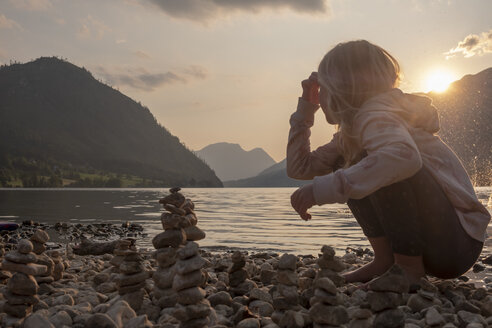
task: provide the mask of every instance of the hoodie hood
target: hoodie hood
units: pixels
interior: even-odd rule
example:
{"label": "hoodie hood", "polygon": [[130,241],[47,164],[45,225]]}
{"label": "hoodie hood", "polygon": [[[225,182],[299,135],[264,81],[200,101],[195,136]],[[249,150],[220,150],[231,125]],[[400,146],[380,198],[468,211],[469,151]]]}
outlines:
{"label": "hoodie hood", "polygon": [[440,127],[437,109],[433,106],[430,98],[423,96],[403,93],[400,89],[395,88],[387,92],[378,95],[370,99],[361,107],[361,111],[366,112],[380,111],[391,112],[401,117],[411,126],[415,128],[420,128],[430,133],[434,133],[438,132]]}

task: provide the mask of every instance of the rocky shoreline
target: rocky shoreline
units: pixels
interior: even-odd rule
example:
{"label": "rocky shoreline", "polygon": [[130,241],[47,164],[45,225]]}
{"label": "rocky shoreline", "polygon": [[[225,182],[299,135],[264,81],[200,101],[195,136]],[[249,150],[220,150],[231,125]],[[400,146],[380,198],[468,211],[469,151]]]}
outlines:
{"label": "rocky shoreline", "polygon": [[[26,222],[19,230],[1,233],[4,247],[0,247],[0,255],[3,259],[0,275],[0,319],[3,327],[117,327],[121,328],[154,327],[172,328],[183,327],[297,328],[306,327],[408,327],[462,327],[471,328],[492,326],[492,257],[483,257],[466,276],[454,280],[424,279],[411,290],[397,265],[384,275],[365,286],[358,284],[345,284],[341,274],[354,269],[372,260],[372,251],[360,249],[349,249],[340,257],[331,246],[323,246],[318,255],[302,255],[236,250],[218,252],[200,248],[198,241],[205,237],[193,210],[192,202],[180,196],[179,190],[171,190],[171,195],[178,194],[162,202],[166,210],[161,219],[165,231],[155,236],[153,250],[138,248],[138,240],[145,232],[137,225],[65,225],[49,226]],[[115,239],[115,248],[112,254],[96,255],[76,255],[69,244],[48,242],[46,231],[51,235],[57,231],[79,237],[83,234],[103,240]]]}

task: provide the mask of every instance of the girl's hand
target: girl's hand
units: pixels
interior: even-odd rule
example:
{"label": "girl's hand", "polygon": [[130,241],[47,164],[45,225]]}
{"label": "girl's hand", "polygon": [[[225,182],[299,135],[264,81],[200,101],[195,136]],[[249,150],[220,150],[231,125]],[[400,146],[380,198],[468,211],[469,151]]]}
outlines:
{"label": "girl's hand", "polygon": [[314,105],[319,105],[319,87],[317,75],[317,72],[312,72],[309,78],[307,79],[302,81],[301,84],[303,89],[302,98]]}
{"label": "girl's hand", "polygon": [[313,185],[309,184],[300,188],[294,192],[291,196],[291,205],[301,217],[303,220],[307,221],[311,219],[311,215],[306,211],[310,208],[316,204],[313,193]]}

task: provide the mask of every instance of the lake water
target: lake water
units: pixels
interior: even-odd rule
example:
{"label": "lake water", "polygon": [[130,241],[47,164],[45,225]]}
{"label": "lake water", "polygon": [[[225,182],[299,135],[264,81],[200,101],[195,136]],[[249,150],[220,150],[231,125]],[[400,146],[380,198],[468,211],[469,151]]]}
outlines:
{"label": "lake water", "polygon": [[[199,242],[201,246],[220,249],[237,248],[305,254],[316,254],[322,245],[328,244],[342,251],[347,247],[367,247],[368,243],[357,223],[346,205],[335,204],[320,207],[316,206],[312,209],[313,219],[308,222],[301,220],[290,206],[290,195],[296,188],[183,188],[182,193],[193,200],[198,218],[198,224],[207,234],[207,238]],[[147,237],[138,240],[138,247],[152,247],[151,240],[154,235],[162,231],[160,220],[161,209],[157,201],[169,192],[165,189],[146,189],[0,189],[0,221],[10,221],[21,222],[28,219],[44,223],[68,222],[73,223],[121,223],[127,221],[143,224]],[[480,187],[476,189],[478,197],[490,209],[492,187]],[[485,244],[490,247],[491,239]]]}

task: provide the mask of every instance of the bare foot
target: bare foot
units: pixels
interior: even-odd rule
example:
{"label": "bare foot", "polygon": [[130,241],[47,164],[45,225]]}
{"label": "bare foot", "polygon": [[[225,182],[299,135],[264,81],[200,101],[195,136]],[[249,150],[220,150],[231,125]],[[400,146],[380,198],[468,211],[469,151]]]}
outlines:
{"label": "bare foot", "polygon": [[378,261],[374,260],[369,263],[356,270],[342,274],[342,275],[347,283],[356,282],[360,282],[365,283],[382,274],[388,270],[392,266],[393,262],[391,261]]}
{"label": "bare foot", "polygon": [[404,273],[410,284],[419,284],[422,277],[425,277],[425,271],[422,256],[408,256],[394,253],[395,263],[399,265],[403,269]]}

